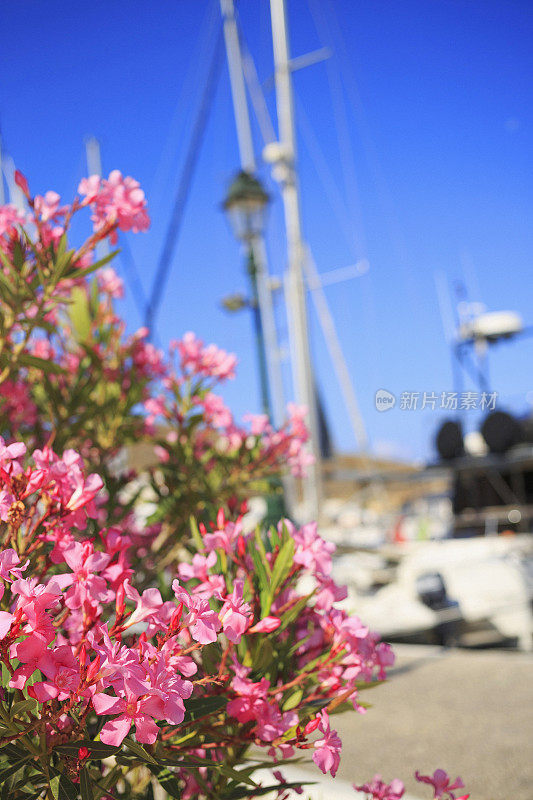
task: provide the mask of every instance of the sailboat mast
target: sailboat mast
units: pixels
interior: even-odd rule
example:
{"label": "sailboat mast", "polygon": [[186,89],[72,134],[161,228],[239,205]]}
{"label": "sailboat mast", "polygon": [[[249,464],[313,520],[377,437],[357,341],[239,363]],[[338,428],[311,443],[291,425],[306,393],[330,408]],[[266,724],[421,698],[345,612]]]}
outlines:
{"label": "sailboat mast", "polygon": [[279,176],[284,205],[288,256],[286,279],[286,301],[295,395],[298,403],[305,405],[308,409],[312,451],[315,458],[315,464],[309,468],[307,478],[304,482],[304,503],[306,516],[317,518],[321,492],[317,402],[311,363],[304,278],[303,269],[305,254],[302,236],[301,216],[296,165],[296,143],[294,119],[294,109],[285,0],[270,0],[275,74],[276,99],[279,136],[279,154],[273,175]]}
{"label": "sailboat mast", "polygon": [[[246,172],[255,173],[256,165],[244,76],[241,50],[233,0],[220,0],[223,23],[224,35],[239,150],[241,169]],[[253,254],[257,272],[257,285],[262,327],[264,332],[267,367],[272,401],[273,422],[277,425],[281,425],[285,414],[283,383],[281,371],[280,355],[269,276],[265,243],[263,235],[256,235],[252,242]]]}
{"label": "sailboat mast", "polygon": [[244,77],[242,67],[242,59],[233,0],[220,0],[223,23],[224,37],[229,73],[241,166],[244,172],[254,173],[256,167]]}

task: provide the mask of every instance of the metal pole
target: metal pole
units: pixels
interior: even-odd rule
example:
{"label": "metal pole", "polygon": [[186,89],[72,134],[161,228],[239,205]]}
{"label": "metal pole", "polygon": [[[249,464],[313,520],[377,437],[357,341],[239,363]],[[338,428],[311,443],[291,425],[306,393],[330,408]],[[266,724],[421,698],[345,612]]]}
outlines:
{"label": "metal pole", "polygon": [[[241,167],[244,171],[255,173],[256,165],[244,77],[241,50],[233,0],[220,0],[226,51],[228,64]],[[266,358],[272,398],[272,414],[274,425],[281,426],[285,413],[284,392],[279,348],[271,289],[269,283],[269,277],[265,243],[263,236],[255,236],[252,244],[256,274],[258,301],[264,335]]]}
{"label": "metal pole", "polygon": [[309,343],[306,302],[303,272],[304,251],[302,238],[298,183],[296,173],[296,149],[291,75],[285,0],[270,0],[273,42],[280,156],[275,174],[281,175],[281,187],[284,204],[288,254],[288,266],[286,276],[286,295],[294,386],[297,401],[308,408],[311,445],[316,462],[309,470],[307,478],[304,482],[304,503],[306,516],[317,518],[321,492],[319,460],[318,414],[313,382]]}

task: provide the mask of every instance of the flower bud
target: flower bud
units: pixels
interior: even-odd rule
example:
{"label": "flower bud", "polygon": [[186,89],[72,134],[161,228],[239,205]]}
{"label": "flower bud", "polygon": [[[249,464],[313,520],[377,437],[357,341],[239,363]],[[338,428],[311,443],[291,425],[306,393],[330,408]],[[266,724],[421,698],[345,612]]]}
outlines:
{"label": "flower bud", "polygon": [[14,177],[15,182],[17,186],[21,189],[25,196],[29,199],[30,195],[28,182],[24,175],[18,170],[15,170]]}
{"label": "flower bud", "polygon": [[122,583],[117,590],[116,597],[116,614],[117,620],[122,618],[124,616],[125,608],[125,590],[124,583]]}
{"label": "flower bud", "polygon": [[267,616],[261,620],[255,625],[249,629],[249,633],[269,633],[274,631],[280,627],[282,621],[277,617],[271,616]]}
{"label": "flower bud", "polygon": [[90,665],[87,672],[87,683],[91,683],[95,680],[99,670],[101,661],[100,655],[97,655],[93,662]]}
{"label": "flower bud", "polygon": [[304,733],[307,735],[311,734],[311,733],[317,729],[320,723],[320,717],[317,717],[313,720],[312,720],[305,725],[304,729]]}
{"label": "flower bud", "polygon": [[183,609],[183,604],[181,601],[172,615],[170,622],[170,628],[175,631],[179,626],[181,620]]}

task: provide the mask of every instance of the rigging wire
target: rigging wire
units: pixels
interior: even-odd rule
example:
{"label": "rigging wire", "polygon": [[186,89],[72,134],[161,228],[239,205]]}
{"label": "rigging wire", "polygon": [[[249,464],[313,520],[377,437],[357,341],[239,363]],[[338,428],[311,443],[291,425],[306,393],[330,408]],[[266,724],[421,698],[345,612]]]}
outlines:
{"label": "rigging wire", "polygon": [[197,95],[198,77],[201,73],[202,67],[208,60],[209,54],[213,52],[217,36],[219,19],[218,8],[218,0],[211,0],[206,6],[205,12],[199,24],[200,35],[194,49],[196,57],[190,59],[168,129],[166,139],[162,147],[158,163],[155,169],[153,178],[147,194],[151,199],[151,206],[155,217],[160,215],[163,211],[163,203],[167,193],[172,192],[171,181],[172,177],[176,175],[179,161],[180,149],[176,144],[182,132],[190,129],[190,122],[194,114],[194,105]]}
{"label": "rigging wire", "polygon": [[377,193],[389,231],[391,242],[396,252],[399,264],[403,267],[407,290],[414,307],[417,302],[419,291],[410,261],[408,250],[394,199],[383,170],[378,152],[371,132],[347,50],[341,26],[337,16],[334,4],[329,0],[323,0],[327,5],[327,28],[331,38],[331,42],[342,72],[344,88],[356,120],[362,145],[372,174]]}
{"label": "rigging wire", "polygon": [[146,327],[151,328],[157,316],[163,293],[169,274],[177,240],[181,225],[185,208],[189,195],[193,177],[205,132],[209,115],[221,70],[221,62],[223,54],[223,45],[222,26],[220,25],[216,44],[214,48],[208,71],[202,98],[193,127],[191,137],[174,202],[172,212],[163,247],[153,282],[145,317]]}
{"label": "rigging wire", "polygon": [[237,14],[236,15],[236,22],[238,27],[239,37],[241,44],[243,72],[263,141],[265,145],[277,140],[277,138],[274,127],[265,99],[258,76],[255,62],[250,53],[244,33]]}
{"label": "rigging wire", "polygon": [[296,103],[302,138],[333,210],[341,227],[349,249],[353,251],[356,260],[365,256],[357,254],[358,249],[356,246],[357,238],[354,234],[353,226],[345,201],[338,188],[337,183],[327,162],[320,144],[307,115],[304,106],[297,92],[295,92]]}
{"label": "rigging wire", "polygon": [[[351,208],[353,245],[356,251],[360,248],[365,254],[366,250],[362,220],[362,212],[353,145],[349,130],[346,103],[339,70],[333,59],[328,59],[326,66],[326,73],[332,101],[334,124],[341,163],[346,201]],[[308,0],[309,9],[314,22],[317,33],[320,37],[322,31],[329,31],[329,23],[322,4],[314,0]],[[333,39],[329,34],[328,39]]]}

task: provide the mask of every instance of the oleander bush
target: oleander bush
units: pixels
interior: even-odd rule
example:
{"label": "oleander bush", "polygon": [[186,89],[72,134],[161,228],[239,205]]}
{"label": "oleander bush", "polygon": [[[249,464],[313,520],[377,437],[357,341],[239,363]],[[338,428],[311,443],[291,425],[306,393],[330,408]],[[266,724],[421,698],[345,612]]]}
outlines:
{"label": "oleander bush", "polygon": [[[32,197],[25,177],[16,175],[28,205],[24,213],[9,205],[0,208],[0,651],[2,682],[0,701],[0,790],[2,800],[153,798],[157,782],[167,797],[230,800],[273,793],[282,798],[302,788],[286,782],[278,767],[310,753],[319,770],[336,775],[342,743],[332,725],[332,715],[347,709],[366,710],[361,693],[381,681],[394,658],[388,645],[339,605],[347,593],[331,577],[333,546],[321,539],[313,522],[297,528],[288,519],[268,528],[248,529],[243,518],[248,497],[271,488],[287,470],[301,476],[309,460],[303,409],[291,405],[285,425],[276,431],[262,414],[237,423],[217,391],[234,374],[236,358],[188,333],[172,344],[167,358],[152,345],[144,328],[129,336],[113,305],[124,289],[109,264],[115,253],[94,261],[95,246],[105,238],[115,245],[119,231],[143,231],[150,225],[144,195],[137,182],[114,171],[107,180],[93,176],[81,182],[78,196],[67,206],[54,191]],[[89,209],[94,230],[79,247],[68,245],[72,217]],[[359,788],[373,797],[401,797],[399,780],[387,786],[379,777]],[[137,471],[130,455],[140,442],[153,455]],[[432,777],[436,798],[459,787]],[[272,768],[272,780],[259,784],[253,777],[259,767]]]}

